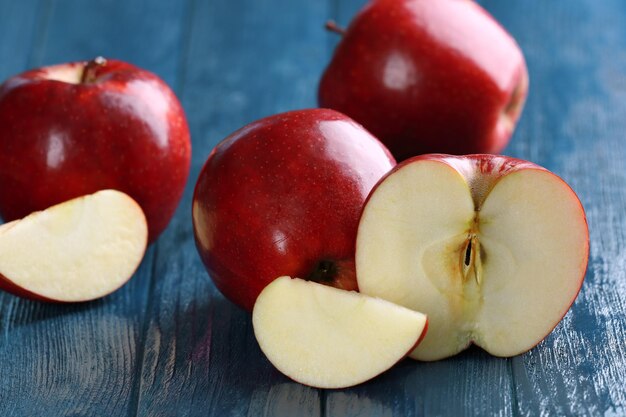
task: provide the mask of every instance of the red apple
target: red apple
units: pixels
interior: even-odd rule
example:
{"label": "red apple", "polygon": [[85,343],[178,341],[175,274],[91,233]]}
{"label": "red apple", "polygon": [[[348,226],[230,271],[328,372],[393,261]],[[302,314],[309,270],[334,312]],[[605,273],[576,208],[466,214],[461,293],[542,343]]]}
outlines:
{"label": "red apple", "polygon": [[193,199],[193,222],[197,248],[206,267],[217,287],[227,298],[250,312],[258,295],[271,281],[282,275],[296,276],[348,290],[356,289],[354,258],[356,231],[362,206],[370,190],[379,179],[396,164],[386,148],[362,127],[344,115],[328,109],[311,109],[278,114],[252,123],[230,135],[213,150],[200,173]]}
{"label": "red apple", "polygon": [[436,152],[455,154],[480,153],[499,153],[507,144],[523,107],[528,87],[528,75],[522,52],[512,37],[484,10],[475,1],[461,0],[372,0],[356,17],[345,32],[329,66],[322,77],[319,89],[319,104],[340,111],[362,124],[385,144],[398,160],[425,153]]}
{"label": "red apple", "polygon": [[358,229],[356,256],[356,266],[359,288],[362,293],[382,298],[428,315],[430,325],[428,335],[410,356],[422,360],[435,360],[454,355],[473,343],[498,356],[513,356],[527,351],[548,335],[566,313],[578,294],[584,278],[589,255],[589,236],[584,210],[574,191],[558,176],[530,162],[494,155],[471,155],[460,157],[445,155],[425,155],[407,160],[397,166],[374,187],[365,205]]}
{"label": "red apple", "polygon": [[108,188],[124,191],[139,203],[147,217],[150,241],[154,241],[168,224],[181,198],[189,171],[191,148],[188,127],[182,107],[172,91],[161,79],[151,73],[124,62],[99,58],[92,61],[72,63],[28,71],[7,80],[0,88],[0,214],[7,222],[67,200]]}

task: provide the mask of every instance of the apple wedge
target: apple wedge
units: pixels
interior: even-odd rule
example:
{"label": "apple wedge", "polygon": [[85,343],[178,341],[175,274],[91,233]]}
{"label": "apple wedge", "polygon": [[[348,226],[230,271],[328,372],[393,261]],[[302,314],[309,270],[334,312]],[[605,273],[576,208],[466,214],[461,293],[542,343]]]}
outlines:
{"label": "apple wedge", "polygon": [[134,200],[122,192],[111,190],[105,190],[67,201],[0,227],[0,288],[23,297],[45,301],[64,302],[76,302],[92,300],[111,293],[128,281],[142,260],[147,244],[147,224],[143,211]]}
{"label": "apple wedge", "polygon": [[430,330],[424,340],[409,356],[422,360],[436,360],[456,354],[473,342],[495,356],[513,356],[529,350],[546,337],[565,315],[580,290],[586,270],[589,250],[589,236],[584,210],[574,191],[558,176],[532,163],[511,158],[491,155],[472,155],[461,157],[442,155],[425,155],[405,161],[383,178],[370,194],[363,211],[358,230],[356,256],[357,281],[360,291],[425,313],[429,316]]}
{"label": "apple wedge", "polygon": [[422,314],[386,301],[296,278],[280,277],[268,285],[257,298],[253,311],[253,323],[255,335],[262,350],[273,365],[285,375],[298,382],[317,388],[344,388],[362,383],[384,372],[411,352],[419,342],[427,327],[427,317]]}

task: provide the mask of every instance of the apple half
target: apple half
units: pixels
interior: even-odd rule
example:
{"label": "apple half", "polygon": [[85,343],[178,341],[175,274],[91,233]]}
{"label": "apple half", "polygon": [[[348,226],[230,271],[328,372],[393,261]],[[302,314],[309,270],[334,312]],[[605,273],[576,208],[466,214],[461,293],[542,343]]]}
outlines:
{"label": "apple half", "polygon": [[44,301],[67,302],[78,302],[92,300],[111,293],[128,281],[142,260],[146,248],[148,231],[145,215],[137,203],[129,196],[119,191],[105,190],[93,194],[73,199],[32,214],[24,218],[0,226],[0,288],[23,297]]}
{"label": "apple half", "polygon": [[347,291],[296,278],[280,277],[265,287],[255,302],[253,313],[254,332],[261,349],[273,365],[285,375],[298,382],[317,388],[344,388],[362,383],[384,372],[406,356],[420,341],[427,328],[427,319],[425,315],[388,302],[351,291]]}
{"label": "apple half", "polygon": [[588,229],[583,208],[574,191],[558,176],[530,162],[495,155],[470,155],[462,157],[434,154],[412,158],[399,165],[381,180],[371,193],[364,207],[358,230],[356,250],[356,266],[358,285],[362,293],[380,297],[428,315],[430,324],[428,336],[409,356],[421,360],[437,360],[454,355],[474,343],[495,356],[508,357],[525,352],[545,338],[565,315],[580,290],[587,267],[589,247]]}

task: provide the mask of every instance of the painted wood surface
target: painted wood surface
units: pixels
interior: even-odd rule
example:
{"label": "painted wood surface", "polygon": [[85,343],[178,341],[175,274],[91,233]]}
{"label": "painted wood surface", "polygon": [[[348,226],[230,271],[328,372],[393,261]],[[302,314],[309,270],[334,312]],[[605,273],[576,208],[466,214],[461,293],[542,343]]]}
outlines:
{"label": "painted wood surface", "polygon": [[46,305],[0,293],[0,416],[429,416],[626,416],[626,6],[622,0],[581,0],[559,1],[485,0],[481,2],[516,38],[527,56],[532,87],[526,109],[506,154],[534,161],[563,177],[578,193],[587,211],[591,235],[591,258],[585,284],[571,312],[546,340],[527,354],[510,359],[496,359],[476,348],[442,362],[422,363],[406,360],[379,378],[348,390],[326,391],[301,386],[278,373],[264,357],[253,338],[250,316],[226,301],[211,283],[194,248],[190,215],[191,192],[201,166],[215,144],[232,131],[257,118],[281,111],[315,106],[318,80],[338,38],[323,31],[323,23],[331,17],[345,26],[364,0],[183,0],[179,1],[121,0],[0,0],[0,80],[31,67],[103,55],[127,60],[157,73],[175,89],[187,112],[193,136],[193,164],[185,195],[170,227],[149,251],[135,277],[117,293],[96,302],[73,306]]}

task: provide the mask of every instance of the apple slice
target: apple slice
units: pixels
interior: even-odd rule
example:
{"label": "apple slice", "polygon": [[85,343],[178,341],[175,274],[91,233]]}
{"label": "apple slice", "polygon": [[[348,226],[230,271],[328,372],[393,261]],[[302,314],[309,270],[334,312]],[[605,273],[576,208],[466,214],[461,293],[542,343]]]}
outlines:
{"label": "apple slice", "polygon": [[131,277],[141,261],[147,245],[147,224],[143,211],[131,197],[119,191],[106,190],[67,201],[0,227],[0,288],[24,297],[46,301],[67,302],[87,301],[107,295],[120,287]]}
{"label": "apple slice", "polygon": [[427,327],[427,320],[425,315],[386,301],[296,278],[280,277],[268,285],[257,298],[253,311],[253,323],[255,335],[262,350],[273,365],[285,375],[298,382],[318,388],[343,388],[364,382],[387,370],[407,355],[419,342]]}
{"label": "apple slice", "polygon": [[581,287],[588,260],[588,230],[583,207],[572,189],[561,179],[543,168],[529,162],[494,155],[472,155],[464,157],[441,155],[426,155],[405,161],[379,182],[370,195],[363,211],[358,230],[356,257],[357,280],[361,292],[386,299],[429,315],[430,331],[411,357],[422,360],[435,360],[454,355],[474,343],[496,356],[508,357],[527,351],[549,334],[569,309]]}

